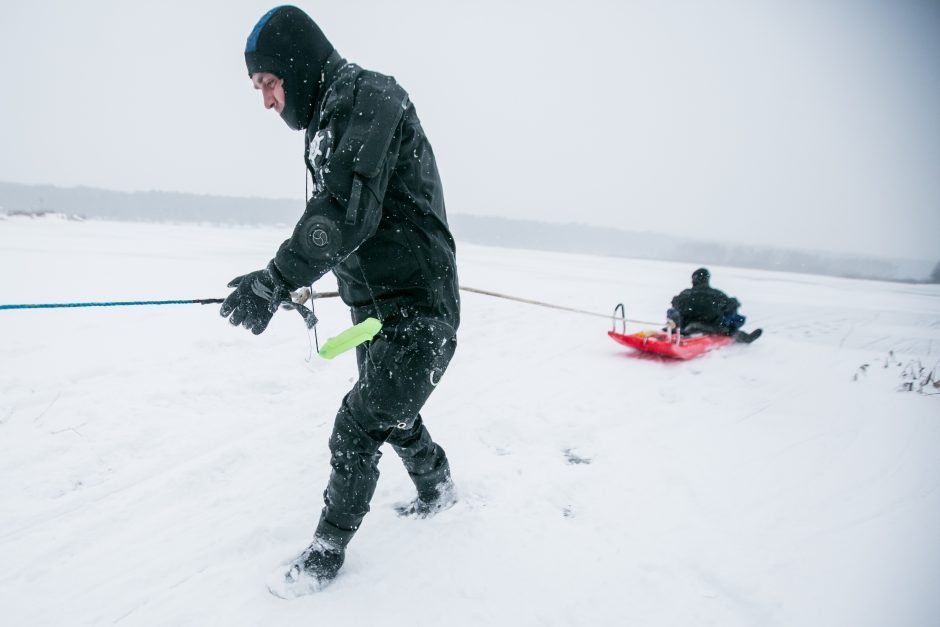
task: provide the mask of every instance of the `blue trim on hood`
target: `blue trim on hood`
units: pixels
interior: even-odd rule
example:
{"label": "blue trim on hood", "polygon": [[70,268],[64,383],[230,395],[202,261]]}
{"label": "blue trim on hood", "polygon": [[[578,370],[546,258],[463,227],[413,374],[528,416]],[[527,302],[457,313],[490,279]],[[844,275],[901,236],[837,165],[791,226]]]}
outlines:
{"label": "blue trim on hood", "polygon": [[261,31],[275,12],[287,7],[287,5],[282,5],[270,10],[260,19],[251,32],[247,40],[245,52],[250,53],[256,52],[257,44]]}

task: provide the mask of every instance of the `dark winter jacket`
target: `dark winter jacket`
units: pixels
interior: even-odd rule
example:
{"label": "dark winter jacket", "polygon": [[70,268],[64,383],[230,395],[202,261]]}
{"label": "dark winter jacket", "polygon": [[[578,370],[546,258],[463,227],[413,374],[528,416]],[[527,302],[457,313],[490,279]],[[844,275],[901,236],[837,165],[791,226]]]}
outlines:
{"label": "dark winter jacket", "polygon": [[672,307],[678,311],[680,315],[679,325],[684,329],[694,323],[718,327],[724,326],[729,314],[736,314],[740,304],[737,299],[728,296],[723,292],[704,283],[685,290],[672,299]]}
{"label": "dark winter jacket", "polygon": [[413,313],[442,317],[456,328],[459,322],[459,299],[454,242],[447,223],[442,187],[433,152],[407,93],[393,78],[348,63],[334,51],[323,67],[314,114],[306,132],[306,161],[314,183],[314,192],[291,237],[282,244],[273,260],[277,269],[292,287],[309,285],[332,269],[337,278],[341,297],[352,309],[355,321],[374,315],[380,319]]}

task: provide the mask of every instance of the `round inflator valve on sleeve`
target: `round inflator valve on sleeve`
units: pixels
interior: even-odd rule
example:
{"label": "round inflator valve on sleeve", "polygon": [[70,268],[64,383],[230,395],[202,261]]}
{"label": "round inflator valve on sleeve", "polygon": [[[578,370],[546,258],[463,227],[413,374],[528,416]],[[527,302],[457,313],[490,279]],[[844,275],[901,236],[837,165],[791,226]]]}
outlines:
{"label": "round inflator valve on sleeve", "polygon": [[311,258],[326,259],[334,257],[340,249],[342,242],[342,236],[340,231],[332,220],[324,216],[317,215],[307,218],[300,227],[299,239],[305,253]]}

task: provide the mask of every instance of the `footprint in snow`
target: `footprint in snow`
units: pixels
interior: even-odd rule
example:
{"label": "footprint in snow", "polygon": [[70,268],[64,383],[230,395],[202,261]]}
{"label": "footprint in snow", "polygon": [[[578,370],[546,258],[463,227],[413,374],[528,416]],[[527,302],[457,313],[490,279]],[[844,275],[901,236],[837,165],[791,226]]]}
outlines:
{"label": "footprint in snow", "polygon": [[590,464],[593,459],[580,456],[574,453],[572,449],[569,448],[562,451],[565,456],[568,463],[573,465],[578,464]]}

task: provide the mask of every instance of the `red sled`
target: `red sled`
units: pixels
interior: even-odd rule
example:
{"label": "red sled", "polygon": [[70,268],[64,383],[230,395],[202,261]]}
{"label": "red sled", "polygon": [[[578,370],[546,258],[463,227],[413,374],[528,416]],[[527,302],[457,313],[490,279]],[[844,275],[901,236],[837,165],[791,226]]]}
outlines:
{"label": "red sled", "polygon": [[[627,320],[623,303],[616,305],[612,318],[614,325],[613,330],[609,331],[608,335],[617,342],[645,353],[650,353],[681,360],[687,360],[735,342],[733,337],[721,335],[695,335],[682,337],[678,334],[672,334],[655,330],[648,330],[626,335],[625,327]],[[616,332],[616,323],[619,319],[622,323],[622,332]]]}
{"label": "red sled", "polygon": [[609,330],[608,335],[617,342],[646,353],[651,353],[676,359],[685,360],[693,358],[735,342],[734,337],[710,335],[692,336],[678,338],[675,334],[670,337],[667,333],[649,330],[627,335]]}

